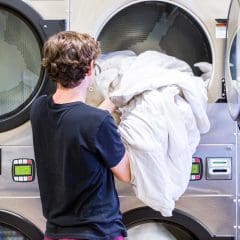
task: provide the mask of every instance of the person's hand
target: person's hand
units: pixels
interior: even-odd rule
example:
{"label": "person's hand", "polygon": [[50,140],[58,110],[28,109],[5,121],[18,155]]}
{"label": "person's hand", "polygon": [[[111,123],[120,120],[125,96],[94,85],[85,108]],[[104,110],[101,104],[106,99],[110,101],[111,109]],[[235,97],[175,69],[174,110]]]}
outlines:
{"label": "person's hand", "polygon": [[116,107],[111,100],[107,97],[98,107],[98,108],[109,111],[111,114],[117,109]]}

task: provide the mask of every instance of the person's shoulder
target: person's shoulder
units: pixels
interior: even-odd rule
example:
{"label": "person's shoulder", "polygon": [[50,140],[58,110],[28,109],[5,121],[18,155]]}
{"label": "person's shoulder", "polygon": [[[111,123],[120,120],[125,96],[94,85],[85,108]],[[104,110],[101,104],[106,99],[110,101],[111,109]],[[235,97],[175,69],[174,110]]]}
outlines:
{"label": "person's shoulder", "polygon": [[92,131],[98,129],[107,118],[111,117],[111,114],[107,111],[101,109],[88,105],[84,105],[82,109],[78,109],[83,111],[79,111],[80,114],[77,114],[77,111],[74,111],[74,115],[79,115],[74,119],[78,119],[82,124],[80,125],[84,126],[89,129],[92,129]]}
{"label": "person's shoulder", "polygon": [[89,116],[97,120],[103,120],[109,115],[110,115],[108,111],[104,110],[101,109],[90,105],[86,105],[86,109]]}
{"label": "person's shoulder", "polygon": [[46,101],[47,97],[47,95],[42,95],[38,97],[33,101],[32,106],[32,108],[36,107],[36,106],[41,104],[42,102]]}
{"label": "person's shoulder", "polygon": [[31,106],[30,115],[30,116],[37,113],[37,111],[38,113],[41,105],[42,104],[47,100],[47,95],[42,95],[38,97],[33,101],[33,102]]}

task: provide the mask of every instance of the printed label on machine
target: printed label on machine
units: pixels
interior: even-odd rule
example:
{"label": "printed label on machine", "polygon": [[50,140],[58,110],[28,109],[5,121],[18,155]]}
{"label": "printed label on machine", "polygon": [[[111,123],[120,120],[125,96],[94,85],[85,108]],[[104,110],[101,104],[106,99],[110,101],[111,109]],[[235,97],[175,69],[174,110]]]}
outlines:
{"label": "printed label on machine", "polygon": [[225,19],[216,19],[216,25],[215,32],[216,38],[220,39],[224,39],[227,38],[227,20]]}
{"label": "printed label on machine", "polygon": [[35,167],[34,160],[32,159],[14,159],[12,163],[12,173],[13,181],[18,182],[31,182],[34,180],[35,176]]}

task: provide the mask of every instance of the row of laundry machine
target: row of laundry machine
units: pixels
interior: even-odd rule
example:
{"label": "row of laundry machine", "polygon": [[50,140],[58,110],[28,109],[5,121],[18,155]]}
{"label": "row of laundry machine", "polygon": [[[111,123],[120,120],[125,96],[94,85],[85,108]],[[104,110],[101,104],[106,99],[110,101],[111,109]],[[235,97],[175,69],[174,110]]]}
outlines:
{"label": "row of laundry machine", "polygon": [[[54,90],[53,84],[49,81],[46,73],[41,67],[42,47],[45,40],[54,33],[64,30],[71,30],[90,33],[100,41],[103,53],[128,49],[138,53],[148,50],[160,51],[186,61],[192,68],[195,75],[201,75],[200,71],[193,65],[198,62],[207,62],[212,64],[213,69],[208,88],[208,114],[211,124],[210,132],[202,136],[200,144],[193,158],[193,165],[188,189],[176,204],[176,209],[171,217],[167,218],[147,207],[136,198],[130,186],[119,182],[117,184],[124,220],[128,230],[129,240],[142,240],[146,239],[159,240],[163,239],[192,240],[221,240],[240,239],[240,188],[239,179],[240,169],[238,159],[240,153],[239,138],[240,89],[239,85],[240,77],[240,0],[234,0],[157,0],[153,1],[133,0],[94,0],[90,1],[72,0],[0,0],[0,194],[0,239],[38,240],[42,239],[45,226],[45,220],[42,213],[35,168],[31,129],[29,121],[29,110],[34,99],[41,94],[51,94]],[[89,103],[95,105],[101,98],[95,84],[88,97]]]}

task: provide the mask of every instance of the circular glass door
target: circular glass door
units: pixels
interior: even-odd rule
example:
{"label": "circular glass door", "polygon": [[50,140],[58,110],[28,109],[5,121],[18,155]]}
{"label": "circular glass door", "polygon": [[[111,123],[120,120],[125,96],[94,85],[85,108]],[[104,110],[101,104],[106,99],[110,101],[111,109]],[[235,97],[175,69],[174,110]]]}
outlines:
{"label": "circular glass door", "polygon": [[187,232],[179,226],[171,224],[166,223],[162,223],[155,221],[151,221],[153,222],[144,223],[134,226],[128,229],[128,240],[150,240],[148,239],[155,240],[196,240],[196,238],[195,237],[190,235],[191,234]]}
{"label": "circular glass door", "polygon": [[32,223],[20,216],[15,213],[7,211],[1,210],[0,213],[0,239],[3,240],[43,240],[43,233]]}
{"label": "circular glass door", "polygon": [[163,217],[160,212],[154,210],[148,207],[139,207],[141,208],[136,208],[123,213],[123,221],[128,230],[128,240],[190,240],[194,240],[213,239],[211,235],[205,227],[200,223],[196,221],[190,216],[183,212],[179,210],[175,210],[172,217]]}
{"label": "circular glass door", "polygon": [[41,71],[41,53],[38,41],[32,30],[20,17],[9,11],[4,9],[0,9],[0,56],[1,54],[0,63],[0,104],[0,115],[3,117],[7,116],[25,106],[23,106],[34,92],[38,83],[39,78]]}
{"label": "circular glass door", "polygon": [[105,23],[100,32],[98,39],[101,43],[101,48],[103,53],[122,50],[131,50],[138,54],[147,50],[153,50],[165,53],[169,55],[174,56],[188,63],[192,68],[196,75],[200,75],[200,72],[198,68],[194,67],[194,64],[198,62],[207,62],[212,63],[212,48],[210,40],[202,24],[186,10],[174,4],[162,1],[141,1],[141,2],[130,5],[113,14]]}
{"label": "circular glass door", "polygon": [[9,240],[29,240],[29,238],[28,238],[22,234],[22,233],[15,229],[7,225],[3,224],[1,224],[0,227],[0,239]]}
{"label": "circular glass door", "polygon": [[52,81],[48,81],[47,75],[41,66],[41,53],[43,44],[46,39],[57,32],[65,30],[65,20],[53,20],[55,19],[47,20],[43,19],[35,10],[23,1],[15,0],[0,0],[0,55],[1,53],[0,63],[0,132],[8,131],[17,127],[25,122],[29,119],[30,106],[34,99],[41,94],[50,94],[55,90],[55,86]]}
{"label": "circular glass door", "polygon": [[240,109],[240,4],[238,0],[232,0],[231,5],[229,10],[228,21],[228,28],[227,34],[228,34],[226,47],[225,70],[226,89],[227,95],[227,99],[230,113],[233,119],[239,121]]}

